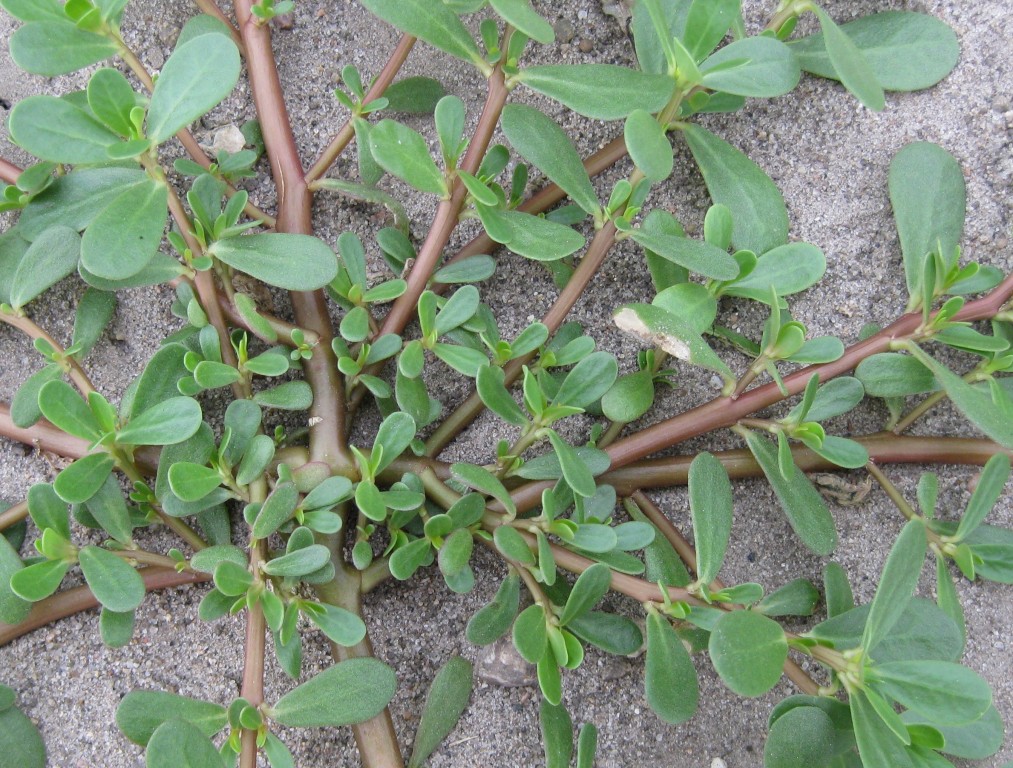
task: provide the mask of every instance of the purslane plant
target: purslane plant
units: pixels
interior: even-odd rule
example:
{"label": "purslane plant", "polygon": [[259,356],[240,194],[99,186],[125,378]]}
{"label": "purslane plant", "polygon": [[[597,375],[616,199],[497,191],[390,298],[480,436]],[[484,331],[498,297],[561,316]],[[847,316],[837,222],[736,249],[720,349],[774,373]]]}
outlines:
{"label": "purslane plant", "polygon": [[[271,48],[271,22],[293,4],[236,0],[234,22],[205,0],[154,79],[119,33],[126,0],[0,0],[21,25],[9,41],[13,60],[31,74],[60,75],[118,58],[125,68],[96,67],[81,92],[25,98],[10,113],[10,136],[40,162],[22,170],[0,159],[1,205],[14,222],[0,237],[0,321],[30,337],[43,362],[0,411],[0,433],[73,460],[0,516],[0,641],[97,604],[105,644],[129,644],[145,591],[207,581],[200,619],[246,622],[242,689],[234,701],[202,701],[160,691],[133,691],[118,705],[117,724],[153,766],[293,765],[277,729],[351,725],[364,766],[405,765],[387,706],[397,690],[397,672],[373,655],[360,603],[375,586],[435,564],[451,592],[468,593],[483,576],[500,586],[466,626],[467,641],[485,646],[507,636],[537,674],[547,766],[593,765],[598,732],[589,722],[576,733],[561,700],[566,670],[579,667],[589,646],[623,656],[644,649],[645,698],[663,722],[684,723],[698,709],[696,654],[704,652],[725,685],[745,698],[765,694],[786,674],[801,691],[773,709],[763,760],[766,766],[940,766],[997,752],[1004,730],[987,682],[960,661],[966,635],[953,577],[1011,583],[1013,532],[983,523],[1008,481],[1013,440],[1011,276],[959,258],[965,211],[964,177],[956,161],[938,145],[910,143],[893,159],[888,183],[910,301],[897,321],[854,342],[809,334],[785,300],[820,281],[827,261],[817,245],[790,241],[782,194],[759,165],[694,119],[791,92],[804,72],[837,80],[867,108],[884,109],[885,92],[929,88],[950,73],[959,53],[954,32],[930,15],[886,11],[841,26],[811,0],[781,1],[763,30],[747,30],[739,0],[637,0],[631,19],[637,66],[526,64],[526,49],[553,42],[553,28],[526,0],[360,0],[404,37],[374,80],[346,65],[337,97],[350,117],[312,163],[297,150]],[[805,470],[865,468],[906,518],[869,605],[856,606],[845,569],[827,558],[822,591],[802,578],[774,590],[718,580],[733,528],[732,477],[764,475],[802,545],[829,559],[837,544],[835,519]],[[182,328],[166,338],[117,403],[93,387],[88,356],[116,311],[116,292],[163,283]],[[637,369],[620,374],[617,359],[566,317],[617,242],[636,244],[656,290],[651,302],[616,305],[614,322],[638,346]],[[482,296],[483,282],[505,276],[492,255],[500,247],[545,265],[560,292],[545,317],[506,337]],[[472,665],[453,656],[434,679],[407,764],[421,766],[451,731],[472,693]],[[881,467],[900,460],[985,465],[959,522],[936,518],[938,479],[926,472],[912,505]],[[397,78],[414,45],[435,47],[475,67],[489,84],[484,106],[470,137],[464,102],[430,77]],[[245,68],[259,120],[244,127],[245,149],[208,158],[187,128],[231,94]],[[700,239],[650,197],[674,173],[672,138],[685,143],[711,198]],[[313,198],[328,193],[388,208],[393,225],[327,242],[314,234]],[[527,89],[616,128],[616,140],[584,160],[556,120],[515,98]],[[703,368],[720,383],[717,398],[646,426],[658,388],[687,366]],[[44,765],[44,744],[9,688],[0,687],[0,743],[19,766]],[[63,345],[31,318],[48,290],[67,278],[84,281],[70,341]],[[438,455],[485,409],[502,422],[503,439],[474,461],[442,462]],[[906,428],[945,398],[989,439],[906,437]],[[824,427],[868,398],[882,398],[891,417],[884,433],[833,435]],[[694,542],[685,539],[647,492],[687,484]],[[745,449],[648,459],[698,436],[726,429],[740,437]],[[310,678],[302,673],[302,635],[308,630],[327,636],[335,664]],[[760,307],[766,321],[746,334],[718,323],[722,297]],[[389,175],[437,203],[432,222],[410,222]],[[252,205],[244,181],[268,169],[279,196],[273,213]],[[292,317],[277,317],[260,293],[238,289],[240,276],[290,293]],[[468,379],[472,393],[459,403],[440,402],[432,372]],[[280,698],[264,697],[264,669],[271,652],[293,683]],[[628,155],[633,170],[601,196],[591,178]],[[936,571],[936,601],[914,596],[929,554]],[[494,553],[504,567],[489,575],[471,567],[476,544]],[[448,247],[461,222],[476,222],[482,233],[453,254]],[[428,136],[397,119],[404,111],[433,115]],[[354,141],[354,175],[325,176]],[[628,598],[623,614],[596,609],[610,591]],[[371,402],[380,425],[364,440],[359,415]],[[798,18],[812,14],[820,33],[793,39]],[[801,632],[798,617],[813,616],[822,599],[826,619]],[[379,251],[389,274],[370,274],[367,254]],[[529,196],[529,167],[549,183]],[[88,586],[61,590],[65,577],[78,572]],[[575,440],[572,416],[591,417]],[[168,164],[176,141],[190,156]],[[161,548],[158,526],[178,544]],[[278,413],[301,413],[302,429]]]}

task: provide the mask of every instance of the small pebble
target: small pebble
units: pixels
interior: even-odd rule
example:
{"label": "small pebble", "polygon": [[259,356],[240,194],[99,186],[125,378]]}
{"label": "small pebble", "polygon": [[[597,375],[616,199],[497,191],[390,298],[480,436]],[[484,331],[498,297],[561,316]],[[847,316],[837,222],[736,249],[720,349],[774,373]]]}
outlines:
{"label": "small pebble", "polygon": [[165,61],[164,54],[160,48],[153,46],[145,51],[144,58],[150,69],[155,70],[160,70]]}
{"label": "small pebble", "polygon": [[271,21],[272,25],[277,29],[282,30],[288,30],[293,28],[295,20],[294,14],[290,13],[276,15]]}
{"label": "small pebble", "polygon": [[575,34],[575,29],[573,24],[567,19],[559,19],[553,26],[554,33],[557,41],[564,43],[569,43],[573,38]]}
{"label": "small pebble", "polygon": [[711,763],[710,768],[727,768],[727,763],[723,759],[719,758],[714,758]]}
{"label": "small pebble", "polygon": [[579,50],[584,53],[588,53],[592,51],[594,47],[594,42],[587,38],[582,38],[578,45]]}
{"label": "small pebble", "polygon": [[212,147],[216,155],[218,152],[225,151],[234,154],[242,150],[245,146],[246,140],[240,129],[235,124],[230,124],[222,127],[215,131],[212,143]]}

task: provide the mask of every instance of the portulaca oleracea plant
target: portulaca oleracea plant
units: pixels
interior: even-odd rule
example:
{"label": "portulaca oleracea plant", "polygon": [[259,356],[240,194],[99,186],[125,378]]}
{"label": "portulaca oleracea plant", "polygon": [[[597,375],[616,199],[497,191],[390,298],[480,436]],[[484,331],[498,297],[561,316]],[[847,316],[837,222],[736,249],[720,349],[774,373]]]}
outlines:
{"label": "portulaca oleracea plant", "polygon": [[[452,731],[472,695],[473,665],[458,655],[440,661],[406,759],[388,710],[399,672],[375,656],[360,609],[372,589],[434,565],[454,594],[491,582],[499,589],[467,622],[466,641],[482,647],[508,638],[537,675],[546,766],[594,766],[598,729],[562,704],[567,671],[581,666],[586,653],[643,654],[644,696],[657,718],[676,725],[698,709],[697,667],[708,662],[726,686],[744,698],[764,695],[786,675],[798,690],[770,712],[765,768],[936,768],[997,753],[1004,733],[988,682],[961,662],[966,626],[954,579],[1013,581],[1013,532],[983,522],[1005,490],[1013,445],[1013,276],[960,258],[966,194],[958,161],[934,143],[910,143],[893,158],[888,181],[909,300],[889,327],[867,327],[859,340],[813,335],[792,315],[788,298],[817,284],[828,266],[818,245],[790,240],[785,200],[764,169],[696,118],[791,93],[804,73],[835,80],[868,110],[885,109],[885,92],[927,89],[947,76],[960,55],[955,33],[931,15],[888,10],[841,25],[812,0],[781,0],[761,30],[745,24],[740,0],[635,0],[629,22],[637,64],[528,64],[529,51],[554,42],[554,27],[526,0],[357,0],[403,36],[380,73],[345,66],[336,96],[349,116],[317,159],[299,154],[272,51],[272,31],[294,3],[238,0],[229,11],[202,0],[158,73],[148,72],[120,33],[127,0],[0,0],[19,25],[8,42],[14,62],[45,77],[90,70],[84,90],[21,99],[9,114],[10,139],[38,161],[24,169],[1,157],[0,322],[32,339],[39,363],[0,411],[0,433],[66,459],[57,474],[0,515],[0,643],[96,605],[104,644],[130,644],[137,610],[149,591],[203,583],[199,620],[245,623],[241,691],[232,701],[206,701],[157,690],[133,690],[118,705],[116,723],[152,768],[293,767],[281,729],[350,726],[365,767],[422,766]],[[731,477],[765,476],[800,544],[826,561],[821,590],[801,577],[774,590],[718,580],[734,526]],[[806,471],[861,469],[887,493],[903,519],[870,603],[856,606],[846,570],[832,559],[839,537],[829,506]],[[159,284],[178,321],[124,393],[99,392],[88,373],[122,291]],[[615,297],[613,320],[638,353],[630,371],[567,316],[618,243],[634,244],[655,288],[649,303]],[[545,316],[508,335],[482,294],[489,282],[510,279],[501,248],[544,265],[559,291]],[[898,461],[984,465],[960,519],[937,519],[938,478],[927,471],[909,500],[883,468]],[[208,156],[189,128],[231,94],[245,77],[258,117],[243,126],[244,148]],[[481,72],[488,89],[477,117],[435,77],[399,75],[411,49],[437,48]],[[692,158],[712,200],[697,238],[651,196],[670,182],[678,157]],[[44,737],[18,707],[16,690],[0,685],[0,755],[21,768],[46,765]],[[323,195],[388,211],[368,239],[346,231],[331,242],[316,235],[313,200]],[[584,159],[557,120],[529,104],[547,100],[615,127],[615,140]],[[694,366],[717,382],[714,399],[674,414],[656,414],[655,392]],[[50,289],[66,279],[80,283],[71,338],[61,342],[35,321]],[[923,438],[904,434],[921,416],[946,399],[985,437]],[[496,416],[504,438],[467,462],[439,458],[484,410]],[[871,398],[881,399],[890,420],[878,434],[831,435],[824,425]],[[669,486],[688,485],[692,540],[687,539],[650,495]],[[702,436],[729,430],[744,448],[647,458]],[[316,675],[303,672],[302,649],[324,635],[334,663]],[[749,307],[762,321],[744,333],[720,323],[719,304]],[[264,173],[274,182],[277,207],[262,211],[243,187]],[[276,663],[292,680],[281,697],[265,697],[265,665]],[[435,206],[431,221],[411,220],[402,196],[410,189]],[[463,376],[471,394],[447,403],[433,381]],[[935,600],[914,595],[927,558],[936,575]],[[623,162],[630,172],[604,189],[594,178]],[[473,567],[476,546],[492,552],[500,568]],[[811,16],[820,31],[801,37],[795,24]],[[478,234],[459,248],[458,229]]]}

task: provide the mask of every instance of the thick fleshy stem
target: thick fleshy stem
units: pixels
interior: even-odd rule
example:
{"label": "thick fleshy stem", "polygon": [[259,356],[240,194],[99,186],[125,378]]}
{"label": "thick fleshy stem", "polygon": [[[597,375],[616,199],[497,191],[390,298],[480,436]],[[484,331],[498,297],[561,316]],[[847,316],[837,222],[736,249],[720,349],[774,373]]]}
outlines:
{"label": "thick fleshy stem", "polygon": [[0,513],[0,532],[26,519],[29,515],[29,511],[27,501],[22,501],[12,506]]}
{"label": "thick fleshy stem", "polygon": [[[618,441],[607,448],[613,468],[617,468],[705,433],[734,424],[739,420],[785,399],[777,385],[772,382],[747,391],[736,399],[721,397],[672,417]],[[920,312],[906,314],[877,334],[848,348],[839,360],[824,364],[808,366],[784,377],[783,383],[789,396],[801,393],[813,374],[818,374],[822,382],[848,372],[864,359],[876,353],[888,351],[896,341],[910,337],[922,326],[924,319]],[[977,321],[996,315],[1013,293],[1013,274],[986,296],[966,304],[953,319],[957,321]]]}
{"label": "thick fleshy stem", "polygon": [[22,169],[4,158],[0,157],[0,180],[11,185],[15,184],[22,171]]}
{"label": "thick fleshy stem", "polygon": [[[11,625],[0,622],[0,647],[41,627],[86,610],[98,607],[99,603],[88,586],[80,586],[65,591],[59,592],[33,605],[27,618],[19,624]],[[211,579],[209,574],[188,571],[178,572],[174,569],[154,566],[138,569],[147,591],[155,591],[187,584],[203,583]]]}
{"label": "thick fleshy stem", "polygon": [[[269,28],[256,22],[250,11],[251,0],[236,0],[235,10],[247,51],[248,74],[279,200],[277,228],[279,232],[313,234],[311,217],[312,193],[307,184],[293,134],[273,53]],[[322,291],[291,293],[296,323],[316,334],[319,340],[311,358],[302,363],[306,377],[315,395],[309,414],[311,453],[314,461],[322,461],[333,467],[351,462],[345,442],[344,388],[331,345],[333,328]]]}

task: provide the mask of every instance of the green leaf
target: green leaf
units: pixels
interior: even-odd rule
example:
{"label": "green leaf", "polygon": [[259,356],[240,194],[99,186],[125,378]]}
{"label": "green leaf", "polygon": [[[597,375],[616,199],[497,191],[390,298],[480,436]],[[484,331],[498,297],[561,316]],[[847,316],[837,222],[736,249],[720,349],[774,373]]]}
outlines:
{"label": "green leaf", "polygon": [[1008,393],[996,384],[989,389],[979,389],[968,383],[916,346],[911,345],[911,353],[932,372],[956,407],[976,426],[989,436],[1007,448],[1013,447],[1013,400]]}
{"label": "green leaf", "polygon": [[712,200],[728,207],[732,214],[734,224],[732,244],[737,250],[748,250],[760,255],[787,243],[788,219],[782,195],[774,183],[763,170],[739,150],[703,128],[691,124],[683,127],[683,133],[696,162],[700,169]]}
{"label": "green leaf", "polygon": [[348,610],[327,604],[314,604],[318,610],[310,610],[305,612],[312,622],[325,633],[330,640],[340,645],[351,647],[362,641],[366,633],[366,626],[360,617]]}
{"label": "green leaf", "polygon": [[484,606],[472,616],[467,625],[466,636],[470,643],[481,646],[491,644],[504,635],[510,628],[517,614],[519,603],[519,575],[515,570],[511,570],[500,586],[492,602]]}
{"label": "green leaf", "polygon": [[424,537],[412,541],[394,551],[390,558],[389,567],[394,578],[401,580],[406,580],[412,576],[416,570],[427,562],[432,562],[432,546],[430,541]]}
{"label": "green leaf", "polygon": [[[881,86],[888,91],[914,91],[930,87],[943,79],[951,71],[958,61],[960,49],[956,34],[946,23],[928,14],[899,11],[886,11],[862,17],[839,27],[860,51]],[[789,43],[801,67],[806,71],[822,77],[838,79],[837,72],[828,55],[823,33]]]}
{"label": "green leaf", "polygon": [[10,578],[10,589],[17,596],[29,602],[37,602],[50,596],[57,590],[70,567],[70,563],[62,560],[46,560],[26,567],[13,573]]}
{"label": "green leaf", "polygon": [[694,0],[688,4],[688,9],[684,15],[684,31],[675,33],[684,43],[687,51],[694,61],[699,61],[709,54],[723,39],[736,18],[740,13],[740,0]]}
{"label": "green leaf", "polygon": [[411,416],[402,412],[396,412],[385,418],[378,430],[374,442],[374,446],[382,446],[382,460],[375,465],[374,470],[377,474],[381,472],[404,452],[415,437],[416,425]]}
{"label": "green leaf", "polygon": [[1000,453],[991,457],[985,465],[980,474],[976,486],[954,536],[957,541],[962,541],[978,528],[999,499],[1010,476],[1010,460],[1006,455]]}
{"label": "green leaf", "polygon": [[16,391],[10,405],[10,417],[15,426],[25,430],[35,424],[37,420],[43,417],[43,412],[38,405],[38,391],[49,383],[63,376],[63,369],[58,365],[54,363],[30,375]]}
{"label": "green leaf", "polygon": [[480,301],[478,289],[470,285],[465,285],[456,290],[447,300],[435,318],[434,329],[438,336],[444,335],[457,328],[470,320],[475,314],[479,307]]}
{"label": "green leaf", "polygon": [[950,575],[946,559],[940,554],[936,554],[936,598],[938,607],[950,618],[959,629],[963,643],[966,643],[966,625],[964,613],[954,582]]}
{"label": "green leaf", "polygon": [[596,486],[593,474],[574,449],[553,430],[550,430],[548,436],[551,444],[560,464],[563,477],[574,493],[584,498],[588,498],[594,495]]}
{"label": "green leaf", "polygon": [[628,656],[637,653],[643,645],[643,634],[637,624],[624,616],[601,611],[591,611],[569,622],[567,629],[585,641],[614,655]]}
{"label": "green leaf", "polygon": [[133,134],[134,127],[130,119],[130,112],[137,104],[137,96],[127,79],[117,70],[110,68],[103,68],[94,73],[89,81],[87,89],[88,104],[95,116],[118,134],[130,138]]}
{"label": "green leaf", "polygon": [[838,377],[820,386],[806,416],[806,420],[820,422],[842,415],[848,412],[860,403],[865,393],[864,388],[859,380],[851,377]]}
{"label": "green leaf", "polygon": [[173,493],[183,501],[196,501],[206,496],[218,487],[222,481],[221,476],[217,469],[189,462],[179,461],[168,468],[168,481]]}
{"label": "green leaf", "polygon": [[69,164],[108,162],[107,149],[120,141],[119,137],[93,118],[88,113],[67,101],[49,96],[33,96],[19,102],[11,112],[9,123],[11,136],[17,144],[40,159]]}
{"label": "green leaf", "polygon": [[492,257],[482,254],[477,254],[457,261],[452,262],[441,268],[433,275],[433,283],[447,284],[481,282],[491,277],[495,270],[495,261]]}
{"label": "green leaf", "polygon": [[[957,661],[962,651],[963,642],[959,630],[952,620],[931,601],[915,597],[905,609],[898,612],[900,617],[890,633],[884,638],[876,649],[874,656],[878,663],[919,659],[936,659],[946,661]],[[870,605],[863,605],[836,616],[821,623],[809,631],[809,636],[832,643],[839,651],[859,647],[869,613]]]}
{"label": "green leaf", "polygon": [[637,108],[653,114],[662,110],[672,96],[674,84],[667,76],[650,74],[612,64],[585,64],[581,65],[549,65],[526,67],[516,76],[525,85],[565,105],[579,114],[593,119],[608,120],[624,119]]}
{"label": "green leaf", "polygon": [[534,11],[527,0],[491,0],[490,4],[499,16],[528,37],[544,45],[553,44],[555,34],[551,25]]}
{"label": "green leaf", "polygon": [[552,401],[553,405],[562,405],[585,408],[600,398],[612,385],[616,379],[618,366],[614,356],[609,353],[600,351],[591,353],[579,361],[565,377]]}
{"label": "green leaf", "polygon": [[601,207],[586,170],[570,139],[557,123],[538,110],[524,105],[509,104],[504,107],[501,126],[508,140],[521,156],[540,170],[552,181],[565,191],[570,198],[588,214],[594,216],[599,214]]}
{"label": "green leaf", "polygon": [[705,88],[748,97],[771,98],[783,95],[793,90],[798,83],[801,75],[800,67],[790,49],[783,43],[771,37],[757,36],[738,40],[720,49],[700,65],[700,70],[703,75],[702,84]]}
{"label": "green leaf", "polygon": [[846,571],[837,562],[830,562],[825,567],[823,576],[825,600],[827,608],[828,619],[849,612],[855,607],[853,595]]}
{"label": "green leaf", "polygon": [[70,73],[116,55],[118,50],[115,42],[107,37],[78,28],[66,19],[50,21],[48,16],[43,20],[29,22],[14,32],[10,39],[10,56],[19,67],[32,74],[52,76]]}
{"label": "green leaf", "polygon": [[8,541],[6,537],[0,536],[0,622],[11,625],[18,624],[26,618],[31,608],[31,604],[20,597],[11,589],[10,582],[12,576],[20,571],[25,567],[17,552]]}
{"label": "green leaf", "polygon": [[730,370],[689,322],[678,316],[659,307],[645,304],[634,304],[619,308],[614,317],[614,321],[620,329],[637,337],[645,342],[662,349],[677,358],[716,372],[726,379],[734,378]]}
{"label": "green leaf", "polygon": [[874,71],[862,52],[823,9],[813,4],[812,9],[819,19],[823,33],[824,43],[829,60],[842,84],[867,107],[875,111],[880,111],[886,106],[883,90],[877,79]]}
{"label": "green leaf", "polygon": [[784,632],[776,622],[756,612],[741,610],[723,614],[715,624],[709,642],[709,652],[716,671],[728,687],[738,694],[749,697],[759,696],[772,688],[779,681],[788,652],[788,646]]}
{"label": "green leaf", "polygon": [[117,433],[117,443],[129,445],[151,445],[158,446],[174,444],[184,441],[196,433],[202,422],[202,410],[195,399],[187,397],[175,397],[162,402],[148,409],[133,419]]}
{"label": "green leaf", "polygon": [[859,751],[863,765],[888,766],[892,768],[914,768],[907,754],[904,744],[880,717],[867,696],[857,691],[850,699],[853,723]]}
{"label": "green leaf", "polygon": [[333,665],[283,696],[271,709],[271,719],[287,727],[311,727],[348,725],[368,720],[383,711],[394,695],[397,683],[393,669],[373,657],[349,659]]}
{"label": "green leaf", "polygon": [[501,368],[483,364],[478,370],[476,376],[476,390],[483,403],[494,413],[509,423],[519,427],[528,424],[526,416],[504,385],[504,374]]}
{"label": "green leaf", "polygon": [[276,531],[279,527],[290,519],[298,503],[298,492],[294,483],[290,482],[280,482],[264,501],[258,514],[252,525],[251,533],[254,538],[259,539],[267,538]]}
{"label": "green leaf", "polygon": [[868,653],[872,653],[878,644],[889,634],[890,630],[897,622],[912,597],[923,567],[927,546],[926,530],[922,521],[912,520],[905,525],[888,555],[875,596],[871,604],[862,639],[861,645]]}
{"label": "green leaf", "polygon": [[329,550],[323,545],[313,544],[274,558],[262,566],[262,570],[269,575],[290,578],[296,578],[308,575],[328,564],[330,560]]}
{"label": "green leaf", "polygon": [[458,58],[471,63],[483,62],[483,58],[470,34],[452,10],[444,3],[434,3],[429,0],[362,0],[362,4],[372,13],[403,32],[418,38]]}
{"label": "green leaf", "polygon": [[109,610],[120,613],[132,611],[140,605],[145,595],[144,583],[137,571],[123,559],[109,551],[95,546],[87,546],[79,551],[79,562],[86,581],[100,603]]}
{"label": "green leaf", "polygon": [[428,758],[453,730],[467,706],[471,693],[473,682],[473,668],[470,662],[456,655],[450,658],[438,671],[428,692],[408,765],[408,768],[420,768]]}
{"label": "green leaf", "polygon": [[856,368],[855,375],[862,384],[867,394],[876,397],[890,398],[935,391],[941,388],[929,369],[913,356],[896,353],[877,353],[863,360]]}
{"label": "green leaf", "polygon": [[370,149],[377,163],[388,172],[407,182],[417,190],[445,197],[448,193],[446,180],[430,154],[427,142],[419,133],[404,125],[393,120],[385,119],[376,124],[370,131]]}
{"label": "green leaf", "polygon": [[293,291],[310,291],[324,287],[336,277],[338,269],[337,258],[329,246],[319,238],[308,235],[280,233],[265,233],[230,238],[215,242],[209,249],[209,253],[234,268],[271,285]]}
{"label": "green leaf", "polygon": [[[994,705],[977,721],[962,726],[932,726],[943,735],[945,745],[941,751],[953,756],[973,760],[983,760],[997,753],[1003,744],[1005,734],[1002,719]],[[902,716],[905,722],[913,725],[922,722],[913,712],[907,712]]]}
{"label": "green leaf", "polygon": [[834,464],[842,468],[855,469],[864,467],[869,462],[869,455],[867,449],[861,444],[852,440],[831,435],[825,435],[821,445],[813,447],[814,452]]}
{"label": "green leaf", "polygon": [[80,360],[85,358],[97,342],[114,315],[117,304],[115,294],[88,288],[77,305],[71,346],[77,348],[76,357]]}
{"label": "green leaf", "polygon": [[698,706],[699,692],[696,671],[688,652],[666,617],[652,611],[647,617],[647,649],[645,669],[645,695],[652,710],[665,722],[673,725],[684,722],[694,715]]}
{"label": "green leaf", "polygon": [[81,237],[70,227],[57,225],[50,228],[37,237],[25,253],[13,276],[10,286],[9,303],[17,310],[75,271],[81,250]]}
{"label": "green leaf", "polygon": [[436,105],[441,98],[446,95],[446,90],[438,80],[428,77],[416,76],[404,78],[393,83],[384,91],[383,95],[388,101],[388,110],[395,112],[402,112],[412,114],[430,114],[434,112]]}
{"label": "green leaf", "polygon": [[828,715],[819,708],[810,706],[798,706],[789,710],[772,723],[764,748],[764,768],[813,768],[827,765],[829,758],[834,754],[835,725]]}
{"label": "green leaf", "polygon": [[198,36],[178,46],[163,66],[152,93],[147,118],[147,136],[157,143],[162,143],[213,108],[231,92],[238,80],[241,68],[240,54],[231,39],[219,34],[212,33]]}
{"label": "green leaf", "polygon": [[516,515],[516,506],[501,481],[490,472],[482,467],[476,465],[464,463],[451,464],[451,474],[458,481],[478,491],[494,498],[502,504],[509,514]]}
{"label": "green leaf", "polygon": [[912,710],[930,722],[945,725],[960,725],[976,721],[987,712],[992,703],[992,692],[987,681],[971,670],[958,664],[939,661],[914,660],[875,665],[873,669],[875,687],[905,708]]}
{"label": "green leaf", "polygon": [[655,391],[652,372],[644,370],[619,377],[601,399],[601,405],[604,415],[614,422],[626,423],[634,421],[646,413],[654,403]]}
{"label": "green leaf", "polygon": [[56,0],[0,0],[0,6],[14,18],[24,22],[39,21],[61,21],[65,23],[67,18],[62,4]]}
{"label": "green leaf", "polygon": [[546,628],[545,613],[543,607],[537,603],[529,606],[518,615],[514,621],[512,635],[513,642],[519,654],[530,663],[538,663],[546,653],[548,641]]}
{"label": "green leaf", "polygon": [[146,768],[225,768],[225,763],[210,740],[197,726],[183,720],[172,719],[162,723],[155,731],[148,742],[146,752]]}
{"label": "green leaf", "polygon": [[660,256],[702,276],[717,280],[732,280],[739,274],[738,263],[726,252],[706,242],[647,230],[642,227],[631,231],[630,235],[638,244]]}
{"label": "green leaf", "polygon": [[808,579],[798,578],[784,585],[768,595],[756,605],[756,609],[765,615],[771,617],[786,616],[808,616],[812,615],[820,598],[819,592]]}
{"label": "green leaf", "polygon": [[124,544],[131,544],[133,524],[121,490],[119,484],[114,476],[107,475],[102,485],[85,502],[87,511],[101,527],[105,531],[116,540]]}
{"label": "green leaf", "polygon": [[88,441],[96,441],[102,434],[100,425],[89,407],[76,391],[64,381],[58,379],[47,383],[39,390],[39,406],[44,416],[57,427],[67,433]]}
{"label": "green leaf", "polygon": [[112,471],[114,464],[113,458],[104,452],[100,452],[82,457],[61,471],[54,482],[53,486],[58,496],[67,503],[82,503],[90,499],[102,486]]}
{"label": "green leaf", "polygon": [[81,266],[94,276],[111,280],[120,280],[139,273],[154,257],[160,245],[166,221],[168,193],[164,182],[147,180],[125,190],[117,197],[97,216],[86,230],[81,243]]}
{"label": "green leaf", "polygon": [[891,163],[889,177],[889,193],[900,238],[908,293],[914,298],[919,295],[924,257],[931,251],[937,251],[947,264],[952,265],[956,249],[962,237],[966,205],[966,193],[964,177],[958,162],[943,148],[929,142],[915,142],[906,146],[895,155]]}
{"label": "green leaf", "polygon": [[636,166],[651,182],[659,182],[671,175],[674,164],[673,152],[665,129],[646,111],[637,109],[630,113],[624,127],[624,136],[627,149]]}
{"label": "green leaf", "polygon": [[569,768],[573,750],[573,728],[571,719],[565,707],[561,704],[552,704],[544,699],[540,702],[539,719],[546,760],[545,764],[546,768]]}
{"label": "green leaf", "polygon": [[766,303],[770,302],[771,290],[775,291],[779,298],[800,292],[816,284],[823,276],[826,270],[826,259],[822,250],[808,243],[790,243],[776,247],[762,255],[757,261],[756,266],[745,276],[720,289],[723,294],[748,298]]}
{"label": "green leaf", "polygon": [[19,768],[46,768],[46,749],[40,734],[33,722],[16,707],[11,706],[0,712],[0,751],[4,756],[4,760]]}
{"label": "green leaf", "polygon": [[723,562],[731,531],[733,510],[731,485],[723,465],[712,454],[704,452],[697,455],[689,465],[689,487],[690,505],[697,558],[697,580],[708,586],[714,581]]}
{"label": "green leaf", "polygon": [[559,625],[564,626],[571,621],[588,613],[608,591],[611,583],[611,569],[603,563],[596,563],[588,568],[578,577],[559,617]]}
{"label": "green leaf", "polygon": [[837,535],[833,520],[821,496],[806,476],[792,462],[786,477],[779,466],[775,449],[767,439],[750,430],[745,437],[749,448],[774,491],[792,527],[806,546],[817,554],[826,555],[833,551],[837,543]]}
{"label": "green leaf", "polygon": [[585,243],[585,238],[578,232],[566,226],[540,216],[536,216],[519,211],[501,211],[478,206],[485,226],[487,218],[492,217],[504,225],[509,236],[504,243],[511,251],[527,258],[540,261],[556,261],[578,251]]}

